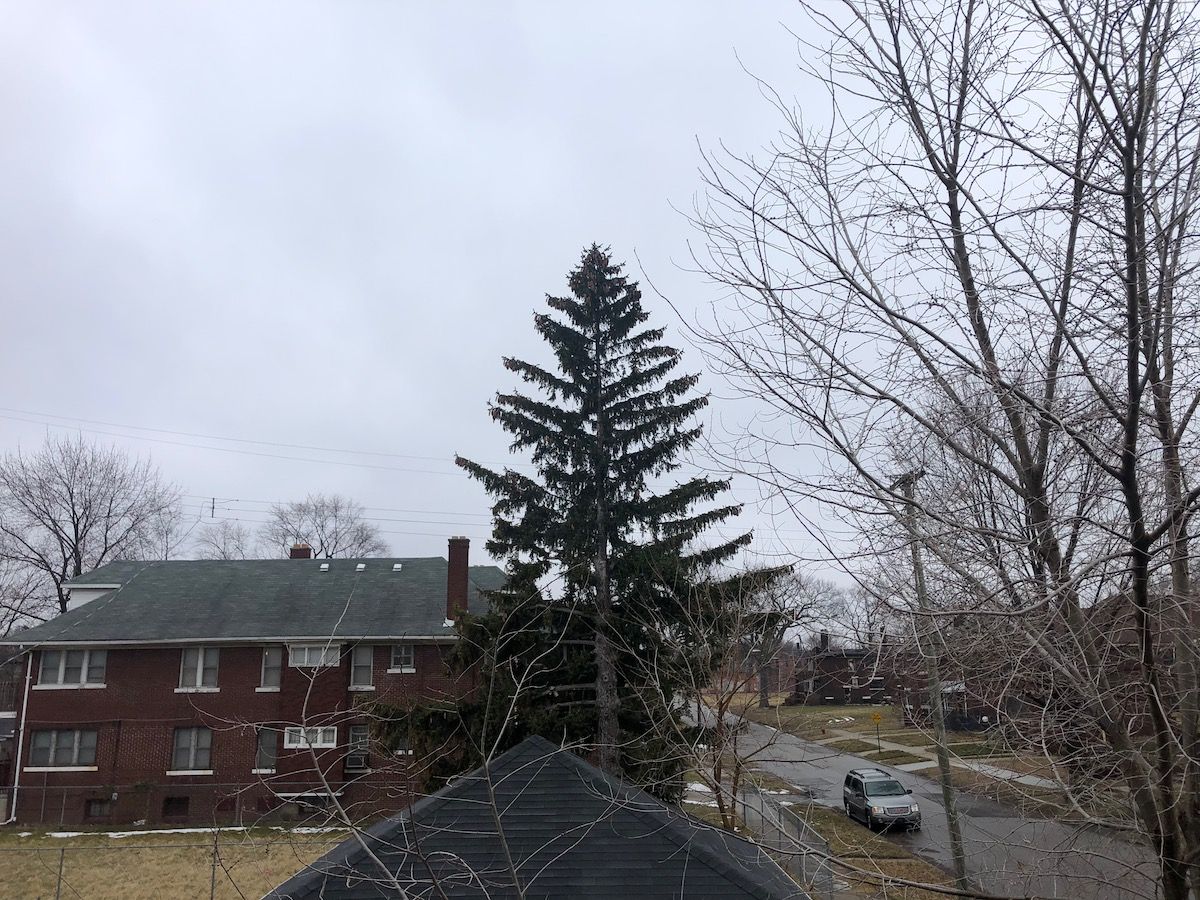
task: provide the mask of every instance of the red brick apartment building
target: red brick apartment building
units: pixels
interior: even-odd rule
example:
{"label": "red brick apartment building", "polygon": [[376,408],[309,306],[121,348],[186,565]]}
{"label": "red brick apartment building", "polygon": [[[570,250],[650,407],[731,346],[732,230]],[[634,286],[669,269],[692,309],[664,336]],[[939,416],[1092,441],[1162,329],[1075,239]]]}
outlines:
{"label": "red brick apartment building", "polygon": [[453,683],[444,663],[460,610],[483,608],[482,592],[499,587],[504,574],[493,566],[468,566],[468,539],[451,538],[447,558],[313,559],[307,546],[298,546],[289,560],[114,562],[73,581],[66,614],[11,637],[20,671],[13,689],[0,696],[0,776],[7,772],[7,822],[60,824],[250,822],[340,803],[356,815],[401,808],[411,799],[414,764],[403,743],[382,748],[372,737],[364,707],[371,700],[404,705],[419,698],[458,697],[467,686]]}
{"label": "red brick apartment building", "polygon": [[886,656],[881,657],[878,647],[831,647],[828,633],[822,633],[817,647],[801,651],[795,667],[795,690],[789,702],[806,705],[890,703],[896,693],[896,681]]}

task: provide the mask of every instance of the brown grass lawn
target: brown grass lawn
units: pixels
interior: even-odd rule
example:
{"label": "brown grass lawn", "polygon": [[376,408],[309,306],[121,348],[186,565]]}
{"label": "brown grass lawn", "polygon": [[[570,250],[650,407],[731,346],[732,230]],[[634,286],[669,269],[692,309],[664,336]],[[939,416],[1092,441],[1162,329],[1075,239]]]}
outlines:
{"label": "brown grass lawn", "polygon": [[896,766],[910,763],[927,761],[927,757],[913,754],[900,750],[886,749],[881,752],[866,752],[862,754],[865,758],[887,765]]}
{"label": "brown grass lawn", "polygon": [[[882,718],[880,725],[881,731],[902,731],[898,710],[893,706],[852,705],[848,706],[781,706],[782,694],[772,697],[773,708],[764,710],[757,707],[756,700],[748,695],[746,700],[734,704],[731,711],[740,713],[750,720],[775,727],[787,732],[809,739],[817,739],[830,736],[828,729],[836,728],[853,732],[874,734],[875,724],[870,718],[873,713],[879,713]],[[831,723],[832,719],[850,718],[852,721]]]}
{"label": "brown grass lawn", "polygon": [[[203,833],[144,835],[115,838],[99,833],[67,838],[51,838],[41,831],[20,838],[17,831],[0,831],[0,892],[6,898],[26,900],[50,900],[56,896],[56,884],[61,860],[63,881],[61,897],[82,900],[204,900],[210,896],[213,853],[212,835]],[[346,833],[306,835],[254,828],[245,832],[222,832],[219,836],[215,896],[224,900],[259,897],[340,842]]]}
{"label": "brown grass lawn", "polygon": [[[930,884],[947,885],[953,880],[942,870],[913,856],[881,835],[871,831],[840,812],[811,804],[802,814],[808,823],[829,842],[831,851],[847,865],[868,873]],[[852,890],[859,896],[897,898],[904,900],[944,900],[945,895],[888,882],[884,888],[879,878],[856,874],[847,868],[836,867],[837,877],[849,882]],[[793,811],[801,812],[800,807],[793,807]]]}
{"label": "brown grass lawn", "polygon": [[866,741],[856,738],[834,741],[830,742],[825,745],[833,749],[850,753],[862,753],[866,751],[875,751],[878,745],[872,741]]}
{"label": "brown grass lawn", "polygon": [[914,747],[932,747],[934,743],[933,735],[914,729],[909,729],[901,732],[884,733],[880,735],[882,740]]}

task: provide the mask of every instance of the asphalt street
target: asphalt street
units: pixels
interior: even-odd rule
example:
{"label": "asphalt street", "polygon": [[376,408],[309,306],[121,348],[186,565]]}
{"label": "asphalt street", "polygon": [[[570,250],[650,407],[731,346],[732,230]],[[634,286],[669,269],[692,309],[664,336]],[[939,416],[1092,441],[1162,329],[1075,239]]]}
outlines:
{"label": "asphalt street", "polygon": [[[1000,896],[1071,898],[1096,898],[1100,900],[1156,897],[1154,860],[1148,849],[1104,831],[1032,817],[1024,817],[1011,808],[961,792],[957,795],[969,873],[976,885]],[[889,832],[889,838],[916,855],[948,871],[953,871],[947,823],[939,783],[919,774],[903,772],[760,725],[751,725],[749,735],[763,749],[754,764],[810,794],[815,803],[838,809],[843,808],[842,785],[847,770],[861,766],[882,768],[894,774],[920,801],[924,827],[918,832]]]}

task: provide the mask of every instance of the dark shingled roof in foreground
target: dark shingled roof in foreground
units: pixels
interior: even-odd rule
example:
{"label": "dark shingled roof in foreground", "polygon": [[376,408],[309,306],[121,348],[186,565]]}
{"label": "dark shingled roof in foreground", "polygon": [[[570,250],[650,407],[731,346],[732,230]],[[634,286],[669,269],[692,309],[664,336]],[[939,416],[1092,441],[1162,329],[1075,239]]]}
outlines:
{"label": "dark shingled roof in foreground", "polygon": [[601,771],[539,737],[530,738],[477,771],[451,782],[447,787],[364,833],[361,838],[387,870],[386,877],[356,838],[349,839],[266,896],[268,900],[377,900],[402,896],[387,879],[393,879],[409,897],[517,898],[488,795],[488,776],[491,780],[504,838],[526,898],[612,898],[616,900],[684,898],[759,898],[763,900],[809,897],[759,847],[739,837],[704,824]]}
{"label": "dark shingled roof in foreground", "polygon": [[[445,626],[448,564],[444,557],[422,558],[312,559],[114,561],[72,581],[70,587],[121,586],[46,623],[8,637],[10,644],[79,642],[154,642],[209,640],[224,641],[338,637],[353,638],[421,636],[453,637],[453,629]],[[483,610],[485,602],[479,592],[501,587],[504,572],[492,566],[472,566],[469,570],[471,611]]]}

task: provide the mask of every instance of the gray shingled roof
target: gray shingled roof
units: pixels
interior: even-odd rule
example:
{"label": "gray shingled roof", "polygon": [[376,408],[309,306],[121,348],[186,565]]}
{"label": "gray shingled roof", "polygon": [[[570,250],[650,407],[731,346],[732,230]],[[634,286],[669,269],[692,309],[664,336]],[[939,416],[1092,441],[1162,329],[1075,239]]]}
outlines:
{"label": "gray shingled roof", "polygon": [[[445,626],[448,561],[437,558],[219,560],[114,561],[72,581],[72,587],[118,584],[122,586],[41,625],[8,637],[10,643],[119,642],[220,641],[335,637],[374,638],[417,636],[452,637],[453,629]],[[478,591],[498,588],[504,580],[502,571],[492,566],[471,566],[470,608],[478,612],[485,604]],[[327,562],[329,571],[319,570]]]}
{"label": "gray shingled roof", "polygon": [[[703,823],[606,774],[542,738],[533,736],[472,774],[464,776],[365,833],[362,839],[387,870],[386,876],[353,837],[268,894],[266,900],[376,900],[400,896],[384,879],[393,878],[409,897],[517,898],[500,833],[527,898],[611,898],[615,900],[685,898],[758,898],[762,900],[809,897],[757,845]],[[488,799],[488,776],[495,792],[495,807]]]}

